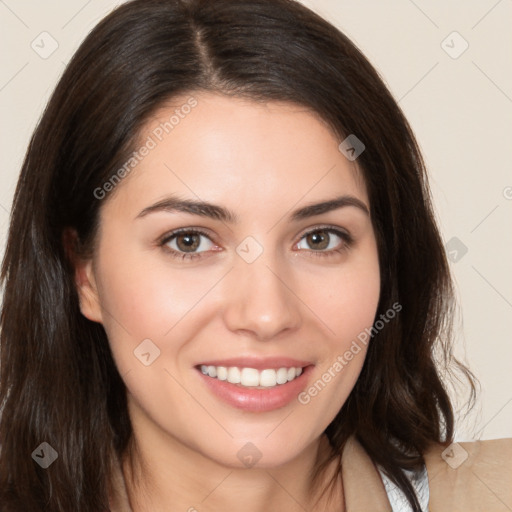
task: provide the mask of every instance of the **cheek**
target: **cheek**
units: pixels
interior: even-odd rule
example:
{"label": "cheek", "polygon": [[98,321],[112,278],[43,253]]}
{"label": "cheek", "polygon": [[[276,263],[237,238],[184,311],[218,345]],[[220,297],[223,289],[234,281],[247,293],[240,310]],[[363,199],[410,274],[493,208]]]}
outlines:
{"label": "cheek", "polygon": [[371,339],[369,335],[375,319],[380,293],[380,275],[377,252],[372,243],[362,258],[342,271],[331,274],[328,282],[324,288],[318,286],[310,288],[309,303],[327,328],[323,330],[328,334],[325,339],[321,359],[318,364],[316,379],[300,398],[299,402],[309,407],[313,415],[329,423],[335,416],[343,405],[353,388],[361,371]]}
{"label": "cheek", "polygon": [[[99,255],[97,272],[99,277],[100,299],[103,309],[103,324],[110,342],[116,360],[124,371],[133,366],[135,361],[133,352],[143,340],[150,339],[161,350],[172,350],[174,357],[181,347],[168,343],[174,329],[182,331],[189,324],[188,320],[191,312],[199,311],[204,298],[223,274],[222,270],[196,267],[188,270],[179,267],[162,255],[156,255],[131,246],[125,241],[112,235],[103,246]],[[201,327],[194,323],[194,328]]]}
{"label": "cheek", "polygon": [[341,277],[332,283],[332,291],[326,302],[325,310],[330,322],[331,329],[335,332],[335,339],[342,340],[339,344],[342,349],[348,340],[355,338],[362,331],[372,325],[377,309],[380,291],[380,279],[377,271],[369,269],[362,273],[351,273]]}
{"label": "cheek", "polygon": [[331,272],[321,281],[323,286],[314,285],[313,281],[309,285],[308,303],[328,327],[329,339],[332,348],[342,350],[362,332],[373,324],[378,305],[380,294],[380,273],[376,248],[372,240],[365,251],[361,251],[361,258],[357,257],[338,272]]}
{"label": "cheek", "polygon": [[203,273],[188,273],[184,275],[175,270],[163,269],[153,266],[149,267],[142,261],[131,264],[124,263],[120,265],[103,279],[103,290],[102,301],[116,319],[135,335],[161,337],[167,332],[188,313],[211,286],[210,279]]}

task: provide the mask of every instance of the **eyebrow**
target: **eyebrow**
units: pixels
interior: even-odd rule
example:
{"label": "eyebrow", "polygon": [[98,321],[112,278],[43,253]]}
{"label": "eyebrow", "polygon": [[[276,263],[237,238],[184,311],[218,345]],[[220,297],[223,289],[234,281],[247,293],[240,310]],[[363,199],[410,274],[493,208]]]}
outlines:
{"label": "eyebrow", "polygon": [[[200,216],[222,221],[228,223],[234,224],[238,222],[238,216],[232,211],[224,207],[207,202],[187,199],[181,199],[177,197],[171,196],[163,199],[143,209],[136,217],[136,219],[144,217],[149,214],[163,211],[168,212],[181,212]],[[292,212],[289,217],[289,221],[298,221],[345,207],[354,207],[362,211],[367,215],[370,215],[369,209],[364,202],[354,196],[348,195],[344,195],[332,199],[307,205]]]}

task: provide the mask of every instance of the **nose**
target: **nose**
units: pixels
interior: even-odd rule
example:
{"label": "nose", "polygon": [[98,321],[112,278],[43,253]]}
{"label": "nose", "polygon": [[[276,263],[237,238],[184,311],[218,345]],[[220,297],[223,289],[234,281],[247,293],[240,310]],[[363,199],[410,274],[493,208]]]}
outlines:
{"label": "nose", "polygon": [[275,262],[262,256],[254,262],[249,264],[242,260],[237,261],[233,270],[229,274],[229,279],[224,282],[224,295],[225,299],[224,322],[231,331],[240,334],[247,334],[261,341],[270,340],[285,332],[291,332],[297,329],[301,324],[302,320],[300,308],[301,302],[294,292],[292,279],[289,272],[284,272],[283,268],[278,266]]}

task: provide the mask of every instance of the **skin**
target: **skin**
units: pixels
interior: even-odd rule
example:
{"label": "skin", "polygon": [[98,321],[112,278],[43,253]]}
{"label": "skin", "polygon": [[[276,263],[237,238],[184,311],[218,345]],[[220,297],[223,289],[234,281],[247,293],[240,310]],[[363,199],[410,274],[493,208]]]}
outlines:
{"label": "skin", "polygon": [[[338,150],[339,141],[322,120],[302,107],[284,103],[265,104],[201,92],[194,95],[199,104],[145,157],[102,205],[99,231],[93,257],[76,265],[82,314],[104,325],[117,367],[126,384],[136,449],[134,470],[125,458],[123,467],[133,511],[288,510],[320,510],[322,505],[311,492],[310,470],[328,453],[324,430],[340,410],[358,378],[366,352],[365,347],[306,406],[295,400],[283,408],[263,413],[244,412],[225,403],[210,392],[194,367],[202,361],[240,356],[289,356],[314,363],[308,386],[315,382],[350,346],[359,333],[373,324],[380,292],[378,254],[370,216],[359,208],[348,206],[298,221],[289,221],[291,210],[344,195],[355,196],[370,209],[366,189],[357,167]],[[208,201],[232,210],[239,217],[236,224],[176,211],[162,211],[135,218],[143,209],[172,194],[188,199]],[[167,233],[182,227],[206,230],[211,237],[200,237],[199,258],[190,260],[172,257],[166,248],[183,248],[176,239],[162,246],[157,242]],[[168,119],[188,96],[159,109],[139,135],[144,142],[158,124]],[[149,367],[142,364],[133,352],[144,339],[151,339],[161,354]],[[235,250],[250,235],[263,247],[262,255],[249,264]],[[236,453],[249,441],[263,454],[254,468],[244,468]],[[321,230],[325,224],[350,233],[354,243],[347,247],[341,238]],[[303,234],[316,229],[329,240],[329,247],[318,247]],[[343,506],[339,489],[336,506]]]}

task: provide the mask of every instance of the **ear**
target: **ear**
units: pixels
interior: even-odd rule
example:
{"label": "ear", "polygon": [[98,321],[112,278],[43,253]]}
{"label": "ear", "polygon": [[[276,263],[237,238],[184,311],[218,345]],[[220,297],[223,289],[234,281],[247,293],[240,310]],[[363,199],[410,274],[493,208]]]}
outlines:
{"label": "ear", "polygon": [[80,304],[81,313],[90,320],[95,322],[102,323],[102,313],[93,265],[93,261],[92,257],[86,258],[81,255],[78,249],[79,245],[78,236],[74,229],[68,228],[63,231],[63,243],[65,252],[68,259],[71,263],[74,270],[74,278]]}

